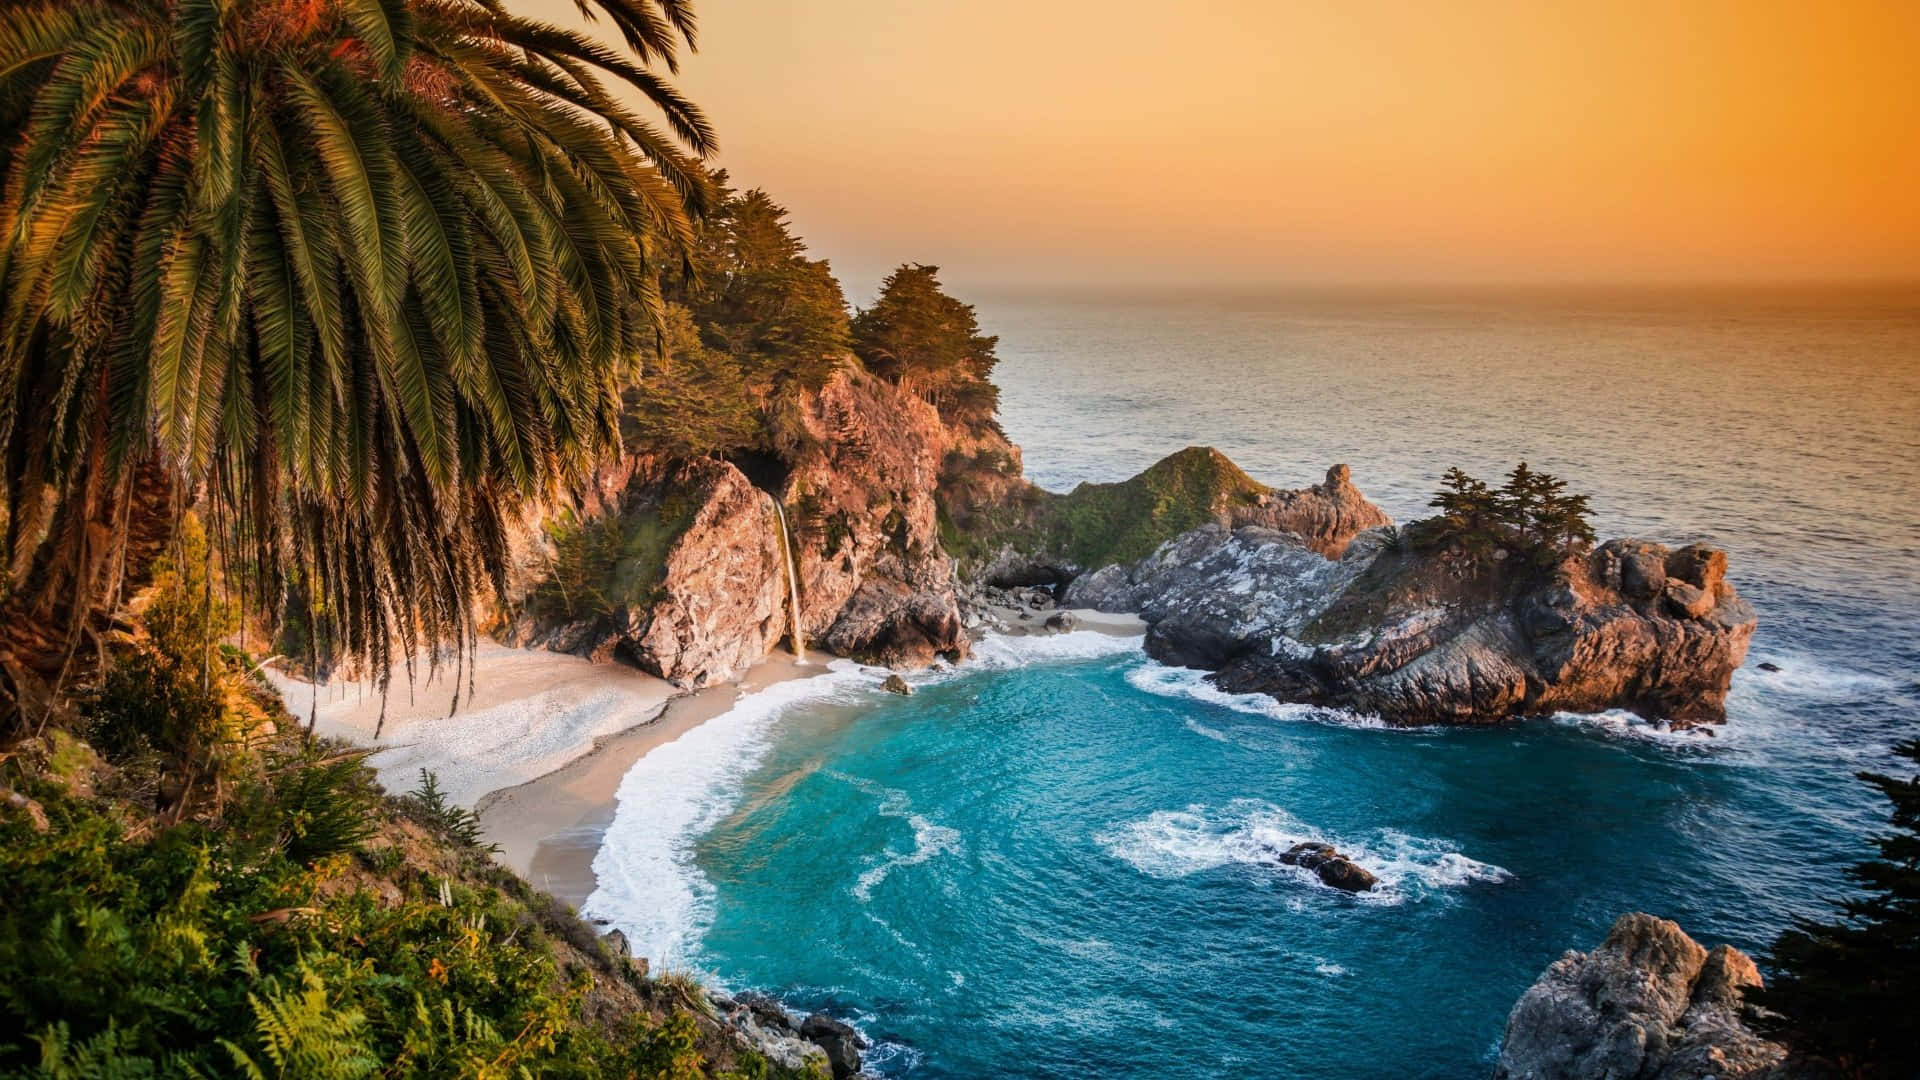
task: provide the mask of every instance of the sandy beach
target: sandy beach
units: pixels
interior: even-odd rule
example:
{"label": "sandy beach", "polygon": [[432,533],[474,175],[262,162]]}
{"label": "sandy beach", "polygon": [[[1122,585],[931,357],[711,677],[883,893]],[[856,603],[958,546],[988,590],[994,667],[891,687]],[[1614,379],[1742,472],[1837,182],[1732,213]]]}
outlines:
{"label": "sandy beach", "polygon": [[[688,692],[624,664],[596,664],[572,655],[483,643],[474,658],[473,691],[450,716],[453,668],[410,688],[398,679],[384,706],[375,687],[362,681],[315,685],[268,671],[289,707],[303,721],[312,707],[318,734],[383,748],[368,760],[390,792],[416,789],[421,768],[433,771],[451,801],[477,810],[487,839],[500,846],[499,859],[541,889],[577,906],[597,887],[591,865],[614,814],[617,788],[635,761],[733,707],[742,697],[778,683],[824,673],[833,657],[813,652],[803,661],[783,651],[768,655],[737,681]],[[1070,608],[1080,629],[1131,637],[1145,631],[1139,617]],[[1043,624],[1053,612],[1007,608],[995,610],[1010,637],[1052,633]]]}
{"label": "sandy beach", "polygon": [[591,867],[607,826],[612,822],[618,786],[632,765],[647,753],[730,709],[739,698],[777,683],[823,673],[833,657],[810,652],[804,663],[785,651],[761,659],[739,682],[715,685],[675,697],[650,721],[600,739],[589,751],[557,769],[523,783],[503,786],[479,799],[476,807],[487,839],[500,846],[500,860],[552,895],[578,906],[596,887]]}

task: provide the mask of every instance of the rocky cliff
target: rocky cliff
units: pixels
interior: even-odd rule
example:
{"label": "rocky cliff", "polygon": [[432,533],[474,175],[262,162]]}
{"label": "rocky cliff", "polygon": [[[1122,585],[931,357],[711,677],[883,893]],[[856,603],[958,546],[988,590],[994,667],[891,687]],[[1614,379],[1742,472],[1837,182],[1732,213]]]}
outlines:
{"label": "rocky cliff", "polygon": [[1785,1077],[1785,1048],[1756,1036],[1745,1023],[1745,992],[1763,983],[1751,958],[1727,945],[1704,949],[1671,921],[1636,913],[1620,917],[1602,945],[1589,953],[1569,951],[1549,967],[1512,1008],[1494,1080],[1753,1080]]}
{"label": "rocky cliff", "polygon": [[641,457],[607,470],[581,505],[550,514],[521,561],[527,571],[516,587],[517,609],[502,632],[510,640],[607,660],[621,659],[686,687],[735,678],[789,635],[787,555],[795,566],[803,640],[835,653],[892,665],[915,666],[966,651],[949,561],[939,541],[934,495],[941,462],[957,439],[928,404],[873,376],[849,367],[832,376],[820,390],[795,395],[784,415],[778,451],[669,463]]}
{"label": "rocky cliff", "polygon": [[1350,541],[1338,559],[1324,558],[1295,535],[1258,527],[1226,528],[1213,524],[1178,537],[1138,563],[1102,569],[1075,579],[1064,594],[1067,605],[1140,612],[1149,623],[1147,651],[1165,662],[1214,670],[1214,681],[1227,691],[1266,693],[1280,700],[1346,709],[1409,724],[1486,722],[1519,715],[1623,709],[1680,727],[1721,721],[1731,673],[1742,663],[1756,620],[1727,580],[1725,553],[1695,545],[1677,550],[1639,541],[1615,540],[1549,567],[1489,565],[1421,537],[1421,528],[1369,531]]}

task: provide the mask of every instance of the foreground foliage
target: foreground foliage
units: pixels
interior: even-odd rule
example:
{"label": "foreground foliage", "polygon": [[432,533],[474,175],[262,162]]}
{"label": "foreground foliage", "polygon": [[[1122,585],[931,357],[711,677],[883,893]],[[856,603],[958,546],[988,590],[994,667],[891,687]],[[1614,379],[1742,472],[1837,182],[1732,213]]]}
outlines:
{"label": "foreground foliage", "polygon": [[[129,805],[109,799],[76,798],[47,778],[13,773],[11,788],[36,798],[50,824],[42,833],[22,814],[0,820],[0,991],[0,1073],[54,1077],[183,1075],[312,1077],[393,1076],[691,1077],[713,1075],[714,1039],[688,1010],[602,949],[589,928],[467,845],[408,818],[405,807],[374,795],[356,761],[340,770],[321,748],[276,758],[228,807],[224,820],[153,829]],[[321,836],[301,815],[321,806],[348,809],[359,827]],[[767,1075],[763,1062],[741,1057],[736,1075]]]}
{"label": "foreground foliage", "polygon": [[[6,578],[0,589],[0,707],[18,711],[39,698],[162,547],[183,492],[198,496],[256,600],[272,611],[291,577],[344,650],[386,672],[395,643],[473,639],[472,596],[502,579],[508,521],[522,504],[579,477],[614,440],[623,386],[662,338],[661,268],[685,269],[706,187],[695,158],[715,145],[703,116],[654,72],[695,39],[686,0],[598,0],[581,8],[612,17],[638,62],[571,31],[520,18],[486,0],[23,0],[0,7],[0,438]],[[665,131],[615,98],[613,84],[653,105]]]}
{"label": "foreground foliage", "polygon": [[[1850,868],[1847,875],[1866,891],[1839,904],[1839,917],[1831,921],[1801,920],[1778,938],[1769,959],[1775,971],[1771,985],[1757,995],[1758,1002],[1773,1013],[1761,1022],[1801,1054],[1845,1076],[1867,1078],[1907,1077],[1920,1057],[1920,774],[1906,779],[1863,771],[1858,777],[1879,790],[1892,803],[1892,830],[1874,839],[1880,856]],[[1920,740],[1907,740],[1894,748],[1900,757],[1920,765]]]}
{"label": "foreground foliage", "polygon": [[94,746],[59,728],[0,747],[0,1002],[0,1075],[69,1078],[176,1076],[297,1077],[767,1077],[769,1068],[705,1018],[694,992],[661,984],[606,949],[593,928],[492,861],[473,812],[448,802],[429,772],[410,796],[385,797],[358,750],[303,738],[242,654],[219,643],[234,623],[191,516],[174,553],[164,560],[134,632],[113,650],[104,675],[82,693],[78,722]]}

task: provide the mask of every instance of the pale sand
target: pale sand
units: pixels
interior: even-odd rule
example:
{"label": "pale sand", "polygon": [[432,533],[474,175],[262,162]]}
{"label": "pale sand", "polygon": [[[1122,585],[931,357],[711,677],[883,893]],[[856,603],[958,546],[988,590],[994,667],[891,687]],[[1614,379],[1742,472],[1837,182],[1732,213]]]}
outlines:
{"label": "pale sand", "polygon": [[401,793],[417,788],[422,767],[433,771],[451,802],[470,807],[488,792],[534,780],[591,751],[598,740],[656,719],[679,691],[668,682],[625,665],[595,664],[576,656],[483,643],[472,659],[472,698],[463,684],[459,709],[449,715],[454,693],[454,668],[447,664],[436,679],[409,687],[399,671],[385,703],[385,722],[379,723],[383,705],[378,690],[366,682],[338,682],[317,687],[270,669],[267,673],[297,719],[304,724],[314,703],[316,732],[360,745],[383,747],[368,760],[389,792]]}
{"label": "pale sand", "polygon": [[578,907],[597,886],[591,865],[614,815],[618,786],[635,762],[655,748],[730,710],[740,697],[777,683],[823,673],[833,657],[811,652],[804,664],[787,652],[777,652],[757,663],[739,682],[712,686],[674,698],[654,721],[600,739],[589,752],[540,777],[487,794],[477,807],[486,839],[500,846],[499,859],[540,889]]}
{"label": "pale sand", "polygon": [[1145,633],[1147,625],[1138,614],[1124,613],[1110,613],[1087,608],[1049,608],[1036,610],[991,603],[987,608],[1006,625],[1004,632],[1012,636],[1027,636],[1040,633],[1052,633],[1045,628],[1046,620],[1057,612],[1066,612],[1079,620],[1076,629],[1089,630],[1116,636],[1138,636]]}

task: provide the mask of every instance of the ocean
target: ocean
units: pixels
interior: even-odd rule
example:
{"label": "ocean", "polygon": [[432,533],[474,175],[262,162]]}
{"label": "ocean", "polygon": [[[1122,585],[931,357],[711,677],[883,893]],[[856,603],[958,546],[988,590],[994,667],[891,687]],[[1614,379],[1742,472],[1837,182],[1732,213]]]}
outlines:
{"label": "ocean", "polygon": [[[1440,473],[1454,465],[1492,480],[1522,458],[1591,495],[1599,533],[1721,545],[1761,624],[1729,700],[1729,723],[1711,734],[1672,734],[1622,715],[1564,716],[1487,729],[1387,729],[1367,718],[1217,693],[1194,673],[1149,661],[1134,640],[1087,633],[988,641],[962,670],[921,674],[913,698],[880,694],[877,674],[843,662],[818,679],[777,685],[643,759],[624,780],[587,910],[625,929],[637,953],[729,988],[758,988],[859,1022],[880,1075],[923,1077],[1485,1077],[1514,999],[1562,950],[1595,945],[1618,914],[1637,909],[1676,919],[1698,939],[1759,951],[1796,916],[1821,915],[1884,820],[1884,804],[1851,774],[1892,765],[1891,744],[1920,730],[1920,299],[1911,293],[1732,291],[1005,295],[976,298],[985,329],[1000,336],[1003,420],[1033,479],[1050,489],[1123,478],[1186,445],[1214,445],[1269,485],[1302,487],[1343,461],[1361,489],[1400,521],[1419,517]],[[1258,857],[1265,848],[1310,839],[1332,841],[1383,879],[1377,894],[1351,897]]]}

